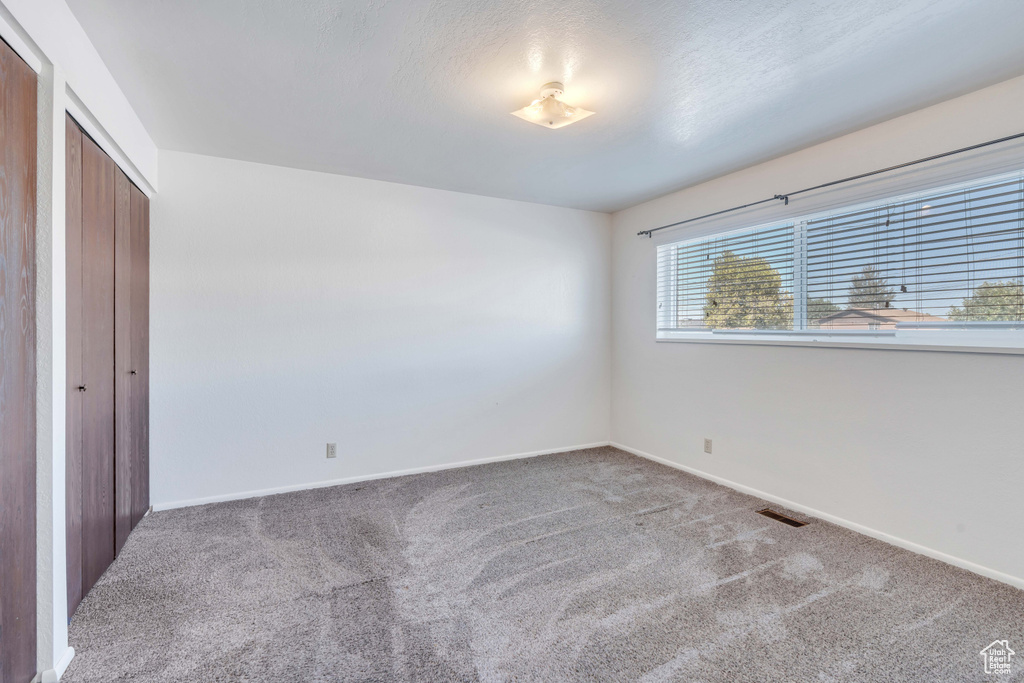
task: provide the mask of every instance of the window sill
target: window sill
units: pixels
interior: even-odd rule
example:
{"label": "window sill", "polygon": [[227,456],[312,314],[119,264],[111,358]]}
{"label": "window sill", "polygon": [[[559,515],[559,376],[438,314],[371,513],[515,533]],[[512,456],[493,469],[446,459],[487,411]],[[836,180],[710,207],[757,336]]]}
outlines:
{"label": "window sill", "polygon": [[896,334],[891,332],[821,333],[814,332],[796,333],[777,332],[757,333],[711,332],[662,332],[657,333],[656,342],[806,347],[819,348],[888,350],[995,354],[1004,355],[1024,355],[1024,336],[1014,335],[1014,339],[1007,339],[1004,333],[971,335],[969,339],[961,336],[936,339],[934,332],[913,333],[903,332]]}

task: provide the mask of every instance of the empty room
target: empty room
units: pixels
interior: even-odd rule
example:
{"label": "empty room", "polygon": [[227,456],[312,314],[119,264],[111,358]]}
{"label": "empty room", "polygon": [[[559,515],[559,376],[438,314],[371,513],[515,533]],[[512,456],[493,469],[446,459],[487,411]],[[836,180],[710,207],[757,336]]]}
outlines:
{"label": "empty room", "polygon": [[1018,0],[492,0],[0,0],[0,683],[155,683],[357,681],[1024,682],[1024,4]]}

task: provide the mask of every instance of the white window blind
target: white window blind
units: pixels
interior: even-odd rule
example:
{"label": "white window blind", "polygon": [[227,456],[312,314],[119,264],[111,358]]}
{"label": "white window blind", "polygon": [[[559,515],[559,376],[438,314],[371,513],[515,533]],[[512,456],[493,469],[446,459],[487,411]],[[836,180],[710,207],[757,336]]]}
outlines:
{"label": "white window blind", "polygon": [[660,338],[767,336],[901,340],[949,345],[1024,346],[1024,175],[1017,173],[754,228],[659,246],[658,251],[658,329]]}
{"label": "white window blind", "polygon": [[703,330],[717,328],[773,329],[792,329],[794,269],[793,225],[785,225],[759,229],[659,247],[659,305],[664,323],[670,328]]}

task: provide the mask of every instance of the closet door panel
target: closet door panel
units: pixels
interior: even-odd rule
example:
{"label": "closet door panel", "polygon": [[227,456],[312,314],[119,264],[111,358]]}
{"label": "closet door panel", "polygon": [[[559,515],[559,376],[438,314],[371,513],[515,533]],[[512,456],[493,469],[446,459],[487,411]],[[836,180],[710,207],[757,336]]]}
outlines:
{"label": "closet door panel", "polygon": [[132,255],[131,248],[131,208],[132,184],[119,168],[115,173],[115,244],[114,261],[115,271],[114,294],[114,339],[115,443],[115,553],[119,553],[131,531],[133,518],[132,469],[133,442],[132,435],[132,396],[131,311]]}
{"label": "closet door panel", "polygon": [[91,140],[83,136],[82,344],[83,350],[82,471],[83,594],[89,591],[114,558],[114,453],[115,449],[114,384],[114,323],[115,164]]}
{"label": "closet door panel", "polygon": [[68,618],[73,615],[83,596],[82,575],[82,406],[85,395],[77,389],[84,384],[82,364],[82,133],[72,117],[66,116],[66,351],[66,543]]}
{"label": "closet door panel", "polygon": [[28,683],[36,674],[36,336],[35,282],[36,150],[36,80],[34,72],[4,43],[0,43],[0,683]]}
{"label": "closet door panel", "polygon": [[131,413],[132,419],[132,494],[133,526],[139,522],[149,508],[149,267],[149,199],[136,187],[132,186],[131,204],[132,216],[131,225],[132,273],[131,313],[132,385]]}

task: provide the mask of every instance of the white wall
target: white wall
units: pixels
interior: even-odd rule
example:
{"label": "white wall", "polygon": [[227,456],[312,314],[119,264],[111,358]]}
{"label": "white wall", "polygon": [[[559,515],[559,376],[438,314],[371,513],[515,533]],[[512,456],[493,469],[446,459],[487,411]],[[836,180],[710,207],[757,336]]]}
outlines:
{"label": "white wall", "polygon": [[[1022,131],[1024,79],[1017,79],[644,204],[613,215],[613,316],[612,441],[838,518],[954,561],[1024,587],[1024,496],[1020,487],[1024,477],[1024,361],[1020,357],[931,352],[775,347],[655,342],[655,240],[636,237],[637,231],[841,177]],[[703,454],[703,437],[714,439],[714,455]]]}
{"label": "white wall", "polygon": [[[161,192],[153,199],[151,225],[151,499],[158,508],[181,502],[607,441],[609,399],[610,217],[600,214],[173,152],[160,153]],[[325,459],[326,442],[339,444],[337,460]]]}

